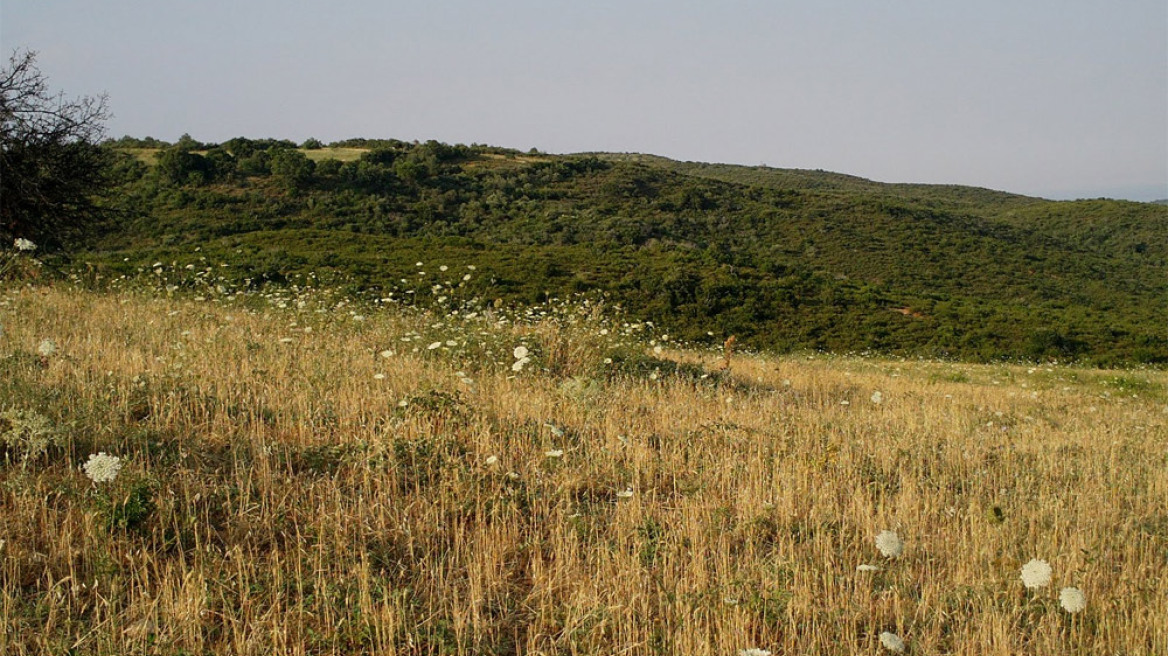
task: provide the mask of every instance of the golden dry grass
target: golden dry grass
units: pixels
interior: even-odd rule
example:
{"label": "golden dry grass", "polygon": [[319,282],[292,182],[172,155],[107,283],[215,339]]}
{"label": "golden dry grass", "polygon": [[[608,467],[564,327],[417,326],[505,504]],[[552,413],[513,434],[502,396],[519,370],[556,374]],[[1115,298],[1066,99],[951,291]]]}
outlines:
{"label": "golden dry grass", "polygon": [[316,161],[320,161],[328,159],[335,159],[343,162],[356,161],[365,153],[369,151],[369,148],[329,147],[324,147],[317,149],[301,149],[299,150],[311,160]]}
{"label": "golden dry grass", "polygon": [[[900,634],[914,654],[1168,654],[1168,412],[1165,374],[832,358],[732,357],[728,374],[603,376],[585,326],[506,326],[446,338],[487,344],[476,351],[401,341],[410,330],[431,336],[436,317],[377,314],[362,322],[341,313],[267,309],[12,285],[0,289],[0,405],[42,413],[62,428],[59,448],[22,463],[19,448],[7,449],[0,493],[0,653],[161,654],[731,654],[754,647],[780,654],[876,654],[883,630]],[[117,481],[95,486],[77,467],[98,450],[125,458]],[[1037,556],[1054,567],[1052,586],[1029,593],[1019,580],[1020,565]],[[873,540],[884,529],[896,530],[907,544],[901,559],[885,560]],[[1062,586],[1081,587],[1087,611],[1072,617],[1058,607]],[[537,355],[531,367],[513,375],[510,348],[522,339]],[[670,357],[718,365],[717,354],[671,353]],[[43,338],[55,340],[56,354],[35,355]],[[859,573],[859,564],[879,565],[881,572]]]}

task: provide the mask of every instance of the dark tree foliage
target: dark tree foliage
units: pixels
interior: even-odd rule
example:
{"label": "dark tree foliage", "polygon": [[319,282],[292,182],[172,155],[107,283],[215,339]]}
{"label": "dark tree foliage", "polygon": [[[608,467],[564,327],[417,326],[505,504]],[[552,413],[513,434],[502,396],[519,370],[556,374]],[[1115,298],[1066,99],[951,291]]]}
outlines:
{"label": "dark tree foliage", "polygon": [[177,146],[160,151],[157,159],[159,171],[166,180],[173,184],[189,184],[200,185],[212,181],[215,176],[215,167],[213,161],[202,155]]}
{"label": "dark tree foliage", "polygon": [[61,247],[77,240],[102,214],[93,195],[104,187],[112,153],[99,145],[109,113],[105,96],[71,99],[49,90],[45,77],[36,67],[36,52],[15,52],[0,74],[0,233],[7,239],[18,237],[27,238],[44,247]]}
{"label": "dark tree foliage", "polygon": [[280,149],[275,151],[271,158],[271,171],[273,175],[277,176],[288,189],[299,189],[305,187],[311,182],[315,168],[315,163],[298,150]]}

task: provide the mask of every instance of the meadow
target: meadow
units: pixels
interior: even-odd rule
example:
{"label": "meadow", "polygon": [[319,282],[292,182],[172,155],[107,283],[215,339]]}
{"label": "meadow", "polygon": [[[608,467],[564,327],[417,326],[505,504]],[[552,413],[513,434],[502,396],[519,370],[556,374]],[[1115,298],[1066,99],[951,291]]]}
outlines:
{"label": "meadow", "polygon": [[[770,356],[682,345],[650,324],[623,320],[616,310],[577,298],[527,308],[470,299],[442,311],[403,306],[389,298],[361,302],[305,283],[277,291],[209,290],[205,295],[132,286],[95,291],[60,281],[0,285],[0,654],[878,654],[902,648],[910,654],[1168,654],[1168,373],[1154,369],[1102,370],[1047,364],[974,365],[930,360],[803,355]],[[1020,572],[1034,558],[1050,563],[1050,580],[1028,589]],[[1071,614],[1059,600],[1064,587],[1081,590],[1086,606]]]}

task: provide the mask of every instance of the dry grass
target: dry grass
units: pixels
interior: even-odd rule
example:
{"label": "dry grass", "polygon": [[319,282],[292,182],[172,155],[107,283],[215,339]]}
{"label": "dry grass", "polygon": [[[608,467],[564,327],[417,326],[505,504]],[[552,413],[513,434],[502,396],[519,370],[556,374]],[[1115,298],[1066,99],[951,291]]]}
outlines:
{"label": "dry grass", "polygon": [[300,149],[300,151],[313,161],[320,161],[328,159],[335,159],[343,162],[356,161],[365,153],[370,150],[366,148],[330,147],[323,147],[318,149]]}
{"label": "dry grass", "polygon": [[[429,349],[400,339],[435,319],[378,314],[363,322],[337,315],[69,291],[10,286],[0,293],[0,405],[42,413],[62,429],[60,445],[26,462],[10,445],[1,474],[0,653],[161,654],[732,654],[752,646],[783,654],[876,654],[881,631],[897,632],[915,654],[1162,654],[1168,652],[1168,437],[1164,374],[847,359],[733,357],[728,374],[602,376],[579,327],[509,326],[449,338],[486,346]],[[97,450],[119,455],[127,463],[115,482],[96,487],[77,468]],[[1054,568],[1052,587],[1028,593],[1019,581],[1019,567],[1036,556]],[[873,541],[883,529],[894,529],[907,541],[903,558],[885,561]],[[1058,606],[1062,586],[1080,586],[1089,600],[1085,613],[1071,617]],[[530,369],[512,375],[509,350],[522,336],[538,356]],[[673,353],[715,368],[719,356]],[[50,358],[35,353],[46,336],[59,347]],[[879,573],[857,573],[862,563],[880,565]]]}

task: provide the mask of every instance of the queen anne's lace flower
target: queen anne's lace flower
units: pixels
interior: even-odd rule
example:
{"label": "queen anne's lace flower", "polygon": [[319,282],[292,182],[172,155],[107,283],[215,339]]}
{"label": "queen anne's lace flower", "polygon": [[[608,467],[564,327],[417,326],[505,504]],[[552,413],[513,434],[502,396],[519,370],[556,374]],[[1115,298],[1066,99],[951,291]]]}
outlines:
{"label": "queen anne's lace flower", "polygon": [[1036,559],[1032,559],[1021,568],[1021,573],[1020,577],[1025,586],[1030,589],[1036,589],[1048,586],[1051,580],[1052,568],[1045,560]]}
{"label": "queen anne's lace flower", "polygon": [[890,632],[882,632],[880,635],[880,641],[882,646],[889,651],[895,653],[903,653],[905,649],[905,643],[902,638],[895,634]]}
{"label": "queen anne's lace flower", "polygon": [[38,247],[31,241],[24,238],[16,238],[14,241],[14,248],[20,251],[29,252],[33,251]]}
{"label": "queen anne's lace flower", "polygon": [[104,452],[90,455],[88,460],[83,467],[87,477],[96,483],[112,482],[116,479],[122,467],[122,463],[121,459],[115,456],[109,455]]}
{"label": "queen anne's lace flower", "polygon": [[1072,614],[1080,612],[1084,610],[1086,605],[1086,599],[1084,594],[1079,588],[1073,587],[1066,587],[1061,590],[1060,595],[1060,604],[1065,611]]}
{"label": "queen anne's lace flower", "polygon": [[515,360],[521,360],[527,358],[529,354],[529,350],[524,346],[521,345],[516,347],[513,351],[513,355]]}
{"label": "queen anne's lace flower", "polygon": [[38,344],[37,353],[46,358],[53,356],[57,350],[56,344],[50,339],[44,339]]}
{"label": "queen anne's lace flower", "polygon": [[759,648],[748,648],[739,650],[738,656],[771,656],[772,652],[771,651]]}
{"label": "queen anne's lace flower", "polygon": [[903,553],[904,543],[894,531],[884,530],[876,538],[875,543],[877,548],[884,557],[891,558],[897,558]]}

